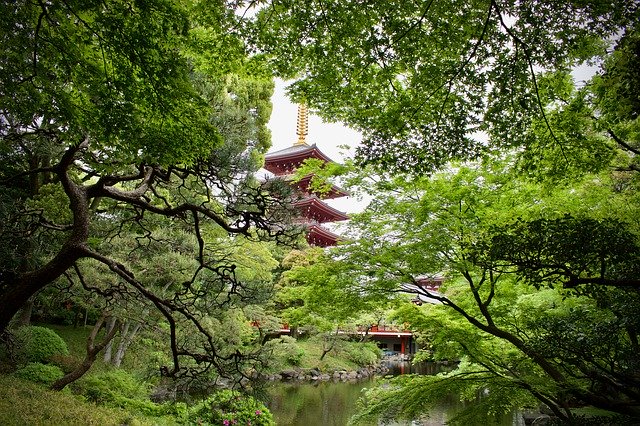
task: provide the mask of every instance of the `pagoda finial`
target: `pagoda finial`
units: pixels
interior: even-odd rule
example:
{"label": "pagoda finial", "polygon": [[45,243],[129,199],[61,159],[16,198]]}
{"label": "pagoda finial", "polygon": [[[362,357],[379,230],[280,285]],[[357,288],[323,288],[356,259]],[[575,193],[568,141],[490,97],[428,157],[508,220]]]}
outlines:
{"label": "pagoda finial", "polygon": [[301,145],[307,145],[306,138],[308,134],[308,111],[307,107],[304,103],[298,104],[297,127],[297,132],[298,140],[294,144],[294,146]]}

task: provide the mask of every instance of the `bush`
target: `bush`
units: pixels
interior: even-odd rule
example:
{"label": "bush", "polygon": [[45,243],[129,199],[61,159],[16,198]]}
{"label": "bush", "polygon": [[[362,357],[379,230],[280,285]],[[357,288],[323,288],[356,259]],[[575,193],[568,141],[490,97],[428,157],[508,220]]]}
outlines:
{"label": "bush", "polygon": [[48,328],[36,326],[25,326],[14,332],[14,354],[19,363],[26,363],[30,362],[37,363],[47,363],[54,355],[69,355],[68,348],[64,340],[54,331]]}
{"label": "bush", "polygon": [[89,401],[113,405],[123,398],[131,399],[146,400],[148,399],[149,392],[147,384],[137,379],[137,378],[123,370],[112,370],[85,377],[78,381],[76,386],[82,395],[86,397]]}
{"label": "bush", "polygon": [[347,358],[351,361],[360,366],[367,366],[376,364],[380,356],[380,351],[375,344],[371,342],[365,343],[358,343],[350,342],[344,349]]}
{"label": "bush", "polygon": [[306,351],[301,347],[295,339],[289,336],[281,336],[281,337],[269,340],[265,345],[265,349],[264,354],[267,354],[265,359],[269,371],[280,371],[295,366],[302,366],[304,360],[307,355]]}
{"label": "bush", "polygon": [[148,385],[124,370],[113,370],[85,377],[76,384],[76,388],[87,400],[107,406],[123,408],[129,411],[144,415],[157,417],[169,415],[186,421],[187,413],[186,403],[170,403],[158,404],[148,400],[149,392]]}
{"label": "bush", "polygon": [[187,421],[187,407],[186,403],[181,402],[157,404],[149,400],[144,400],[121,397],[117,397],[116,400],[109,404],[110,406],[122,408],[130,412],[141,414],[145,416],[155,417],[170,416],[177,420],[183,421]]}
{"label": "bush", "polygon": [[276,426],[271,413],[264,404],[252,397],[243,395],[236,391],[228,390],[224,390],[216,393],[201,403],[193,407],[190,412],[190,419],[199,424],[229,425],[245,425]]}
{"label": "bush", "polygon": [[30,363],[13,373],[15,376],[22,379],[44,384],[48,386],[64,376],[64,372],[59,367],[52,365],[47,365],[40,363]]}

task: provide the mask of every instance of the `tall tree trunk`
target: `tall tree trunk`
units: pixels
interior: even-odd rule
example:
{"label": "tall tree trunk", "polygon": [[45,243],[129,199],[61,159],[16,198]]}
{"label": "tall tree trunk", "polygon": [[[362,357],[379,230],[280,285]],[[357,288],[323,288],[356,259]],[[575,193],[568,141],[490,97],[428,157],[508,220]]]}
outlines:
{"label": "tall tree trunk", "polygon": [[112,363],[115,367],[120,367],[126,351],[132,342],[137,333],[143,324],[137,322],[134,327],[129,332],[129,326],[132,320],[128,320],[127,325],[127,332],[122,334],[119,345]]}
{"label": "tall tree trunk", "polygon": [[112,340],[116,333],[118,327],[114,326],[110,332],[106,334],[102,341],[99,344],[95,345],[95,339],[98,333],[105,321],[106,317],[104,314],[95,325],[87,341],[86,354],[85,358],[81,364],[74,370],[55,382],[51,386],[52,390],[60,391],[69,384],[83,376],[91,367],[95,361],[98,353]]}
{"label": "tall tree trunk", "polygon": [[[112,353],[113,339],[111,339],[105,347],[103,361],[110,364],[112,363]],[[107,321],[105,328],[107,334],[111,333],[111,331],[115,328],[117,319],[113,316],[110,316]]]}
{"label": "tall tree trunk", "polygon": [[81,257],[81,251],[74,247],[63,247],[55,258],[38,270],[12,277],[5,280],[0,279],[0,288],[4,288],[0,293],[0,333],[6,330],[15,314],[25,305],[32,296],[59,277],[68,269]]}

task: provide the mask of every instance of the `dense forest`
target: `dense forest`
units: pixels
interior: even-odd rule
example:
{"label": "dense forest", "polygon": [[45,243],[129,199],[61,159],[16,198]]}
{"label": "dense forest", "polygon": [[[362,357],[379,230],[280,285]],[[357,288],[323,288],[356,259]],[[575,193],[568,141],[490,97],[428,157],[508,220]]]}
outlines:
{"label": "dense forest", "polygon": [[[32,1],[2,1],[0,76],[0,374],[5,401],[0,414],[14,424],[81,423],[275,424],[257,391],[265,375],[287,368],[352,369],[377,363],[382,353],[368,339],[347,339],[349,328],[386,321],[411,329],[421,348],[414,361],[456,360],[455,370],[434,376],[399,376],[364,394],[354,423],[371,424],[384,415],[417,420],[445,395],[468,402],[451,423],[474,424],[519,409],[544,410],[558,424],[637,424],[640,414],[640,168],[640,7],[638,0],[564,1],[474,0],[470,1],[322,0],[227,1],[195,0]],[[275,77],[289,81],[289,95],[325,119],[347,125],[364,135],[353,160],[328,169],[310,161],[297,175],[314,172],[318,189],[330,178],[370,203],[363,211],[352,215],[339,245],[326,250],[307,246],[294,202],[297,196],[288,181],[258,178],[271,142],[268,126]],[[86,413],[56,413],[81,399],[102,404]],[[275,333],[285,322],[306,337],[300,339]],[[439,278],[444,283],[437,293],[419,285],[420,280]],[[19,399],[27,393],[42,395],[31,400]]]}

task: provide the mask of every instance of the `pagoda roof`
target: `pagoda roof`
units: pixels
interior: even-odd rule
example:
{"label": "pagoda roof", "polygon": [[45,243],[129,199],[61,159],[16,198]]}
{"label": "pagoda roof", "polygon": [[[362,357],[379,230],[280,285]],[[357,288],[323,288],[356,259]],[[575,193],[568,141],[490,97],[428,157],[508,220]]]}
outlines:
{"label": "pagoda roof", "polygon": [[294,203],[297,208],[302,211],[305,217],[316,221],[320,223],[347,220],[348,216],[344,213],[330,206],[315,195],[311,195],[303,199]]}
{"label": "pagoda roof", "polygon": [[339,187],[331,183],[331,188],[325,193],[321,193],[314,191],[312,192],[310,187],[311,179],[313,178],[313,174],[309,174],[296,182],[293,181],[293,175],[284,175],[280,176],[285,180],[290,181],[292,185],[295,185],[301,191],[305,193],[312,194],[324,199],[333,199],[342,197],[350,195]]}
{"label": "pagoda roof", "polygon": [[321,151],[316,145],[299,144],[281,150],[268,153],[265,156],[265,163],[264,168],[275,175],[280,175],[290,173],[301,165],[303,161],[309,158],[313,158],[318,159],[324,162],[333,162],[328,156]]}
{"label": "pagoda roof", "polygon": [[319,225],[312,225],[308,227],[308,232],[306,238],[309,244],[312,245],[322,247],[334,246],[340,238],[340,236]]}

